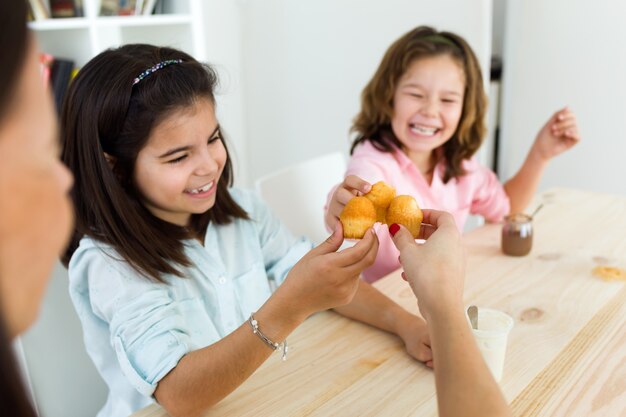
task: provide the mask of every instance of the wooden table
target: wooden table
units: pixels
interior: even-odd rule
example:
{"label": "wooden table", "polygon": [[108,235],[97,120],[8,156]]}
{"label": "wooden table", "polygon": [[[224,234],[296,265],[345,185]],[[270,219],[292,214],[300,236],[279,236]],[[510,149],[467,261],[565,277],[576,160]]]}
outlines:
{"label": "wooden table", "polygon": [[[506,257],[500,251],[500,225],[494,224],[483,226],[467,234],[468,262],[465,295],[465,303],[504,310],[516,320],[511,333],[501,387],[509,400],[516,416],[626,416],[626,284],[622,281],[607,282],[594,276],[591,272],[597,264],[626,268],[626,197],[562,189],[539,194],[531,207],[543,201],[545,206],[535,220],[535,240],[532,252],[526,257]],[[311,317],[289,337],[291,351],[288,362],[282,362],[276,353],[248,380],[207,414],[213,416],[436,416],[437,410],[433,373],[406,355],[400,339],[330,312],[323,312]],[[374,285],[409,310],[417,313],[416,302],[407,284],[395,272]],[[132,417],[165,417],[167,413],[154,404],[136,413]]]}

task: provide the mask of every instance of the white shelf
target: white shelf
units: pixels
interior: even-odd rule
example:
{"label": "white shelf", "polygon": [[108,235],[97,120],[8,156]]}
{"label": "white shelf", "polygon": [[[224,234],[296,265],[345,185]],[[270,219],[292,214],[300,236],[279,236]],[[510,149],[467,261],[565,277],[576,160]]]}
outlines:
{"label": "white shelf", "polygon": [[193,20],[192,16],[188,14],[163,14],[159,15],[139,16],[113,16],[99,17],[92,19],[82,17],[78,18],[58,18],[29,22],[28,25],[31,30],[38,31],[69,30],[78,29],[86,29],[93,25],[99,27],[127,27],[150,26],[158,26],[191,24]]}
{"label": "white shelf", "polygon": [[180,49],[201,60],[206,56],[204,34],[203,0],[164,0],[163,14],[128,16],[99,16],[100,0],[82,0],[86,17],[68,18],[54,18],[27,23],[36,36],[40,49],[55,56],[73,60],[79,67],[104,50],[130,43],[144,43],[174,47]]}
{"label": "white shelf", "polygon": [[83,29],[87,29],[90,24],[89,19],[82,17],[77,18],[63,18],[49,19],[37,21],[28,22],[28,26],[31,30],[38,31],[61,30]]}
{"label": "white shelf", "polygon": [[123,27],[154,26],[189,24],[193,21],[192,15],[184,14],[160,14],[162,15],[139,16],[121,16],[101,17],[95,18],[95,26],[116,26]]}

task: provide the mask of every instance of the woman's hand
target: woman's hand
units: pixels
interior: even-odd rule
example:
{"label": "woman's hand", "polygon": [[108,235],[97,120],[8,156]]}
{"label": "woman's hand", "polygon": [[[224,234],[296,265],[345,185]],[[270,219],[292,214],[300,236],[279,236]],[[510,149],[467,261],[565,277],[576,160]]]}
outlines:
{"label": "woman's hand", "polygon": [[424,218],[418,239],[427,239],[424,244],[417,244],[408,230],[402,226],[392,225],[389,229],[393,237],[394,243],[400,252],[400,262],[404,270],[402,275],[409,283],[414,293],[417,297],[420,311],[428,323],[432,314],[451,308],[457,308],[462,305],[465,261],[465,252],[458,229],[452,215],[446,212],[423,209]]}
{"label": "woman's hand", "polygon": [[365,194],[370,191],[371,185],[364,180],[354,175],[351,175],[346,177],[342,183],[337,187],[328,206],[328,209],[325,215],[325,223],[329,229],[334,230],[336,225],[339,221],[339,217],[344,207],[353,197]]}
{"label": "woman's hand", "polygon": [[553,114],[539,132],[531,150],[537,156],[546,161],[569,149],[578,143],[581,139],[575,114],[567,107],[566,107]]}
{"label": "woman's hand", "polygon": [[337,222],[333,234],[325,241],[305,255],[290,271],[285,281],[276,291],[275,296],[283,297],[290,309],[288,313],[303,320],[315,312],[347,304],[352,300],[358,288],[361,272],[374,263],[378,249],[378,239],[373,229],[369,229],[361,240],[351,247],[337,252],[343,241],[343,232],[341,223]]}

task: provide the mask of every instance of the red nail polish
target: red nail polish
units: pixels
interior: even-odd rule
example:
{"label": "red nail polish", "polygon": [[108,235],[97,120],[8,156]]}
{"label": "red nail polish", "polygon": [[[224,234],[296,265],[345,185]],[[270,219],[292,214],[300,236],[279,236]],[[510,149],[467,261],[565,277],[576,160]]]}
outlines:
{"label": "red nail polish", "polygon": [[395,223],[390,226],[389,227],[389,233],[390,233],[392,237],[400,230],[400,226],[397,224]]}

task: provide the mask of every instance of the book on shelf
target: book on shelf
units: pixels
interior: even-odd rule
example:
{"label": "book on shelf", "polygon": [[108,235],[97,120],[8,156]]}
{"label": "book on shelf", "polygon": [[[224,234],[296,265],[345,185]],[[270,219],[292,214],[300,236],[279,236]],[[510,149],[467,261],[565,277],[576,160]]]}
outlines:
{"label": "book on shelf", "polygon": [[154,13],[155,12],[155,8],[157,4],[157,0],[145,0],[143,9],[142,14],[145,15],[150,15]]}
{"label": "book on shelf", "polygon": [[136,10],[136,0],[102,0],[101,7],[101,16],[125,16],[134,15]]}
{"label": "book on shelf", "polygon": [[135,5],[134,15],[142,15],[143,11],[144,4],[144,0],[136,0]]}
{"label": "book on shelf", "polygon": [[83,0],[75,0],[73,1],[76,12],[76,17],[84,17],[84,11],[83,4]]}
{"label": "book on shelf", "polygon": [[57,18],[80,17],[84,16],[83,9],[83,4],[82,0],[28,0],[29,10],[31,18],[30,20],[38,21],[53,18]]}
{"label": "book on shelf", "polygon": [[60,114],[64,97],[72,77],[72,74],[74,70],[74,61],[59,58],[55,58],[52,65],[50,76],[50,86],[51,86],[57,111]]}
{"label": "book on shelf", "polygon": [[46,53],[40,53],[39,55],[40,71],[43,81],[45,87],[49,86],[50,79],[50,75],[52,64],[55,58],[51,55]]}
{"label": "book on shelf", "polygon": [[50,0],[50,13],[53,18],[59,18],[76,17],[76,12],[74,3],[70,0]]}
{"label": "book on shelf", "polygon": [[31,15],[35,21],[44,20],[50,18],[50,13],[48,9],[47,3],[43,0],[29,0],[28,3]]}
{"label": "book on shelf", "polygon": [[117,16],[140,15],[150,15],[154,13],[156,7],[159,2],[158,0],[101,0],[100,16]]}
{"label": "book on shelf", "polygon": [[119,11],[119,1],[117,0],[103,0],[101,1],[100,10],[100,15],[103,16],[117,16]]}
{"label": "book on shelf", "polygon": [[135,13],[135,8],[136,0],[120,0],[119,3],[118,15],[127,16],[134,15]]}
{"label": "book on shelf", "polygon": [[70,82],[77,73],[74,63],[74,61],[56,57],[46,53],[41,53],[39,57],[42,78],[46,88],[50,88],[53,94],[56,110],[60,113],[64,97]]}

